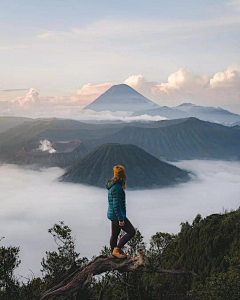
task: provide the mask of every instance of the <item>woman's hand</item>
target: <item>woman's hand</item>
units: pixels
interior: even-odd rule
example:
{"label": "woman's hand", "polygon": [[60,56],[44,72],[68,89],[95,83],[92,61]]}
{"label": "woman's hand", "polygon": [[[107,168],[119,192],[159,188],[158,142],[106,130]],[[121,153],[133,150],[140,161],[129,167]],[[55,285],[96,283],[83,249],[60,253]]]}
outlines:
{"label": "woman's hand", "polygon": [[123,221],[119,221],[119,225],[122,226],[126,225],[125,224],[125,222]]}

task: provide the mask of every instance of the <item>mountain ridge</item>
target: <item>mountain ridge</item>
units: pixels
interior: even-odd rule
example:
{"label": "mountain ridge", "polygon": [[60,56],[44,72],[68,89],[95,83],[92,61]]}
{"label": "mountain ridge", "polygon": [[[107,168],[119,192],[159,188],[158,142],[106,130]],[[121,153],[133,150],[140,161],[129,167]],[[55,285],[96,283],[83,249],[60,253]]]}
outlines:
{"label": "mountain ridge", "polygon": [[218,124],[199,120],[199,119],[191,117],[191,118],[182,119],[182,122],[163,127],[150,128],[127,126],[117,132],[106,137],[90,141],[89,142],[91,147],[107,143],[131,143],[143,149],[152,155],[160,159],[165,159],[171,161],[189,159],[228,159],[236,160],[240,159],[240,130]]}
{"label": "mountain ridge", "polygon": [[138,116],[146,114],[152,116],[160,116],[165,117],[171,119],[180,118],[195,117],[204,121],[208,121],[212,122],[228,124],[229,123],[240,122],[240,115],[231,112],[227,110],[220,107],[214,108],[216,107],[211,107],[201,106],[190,103],[183,103],[175,107],[162,106],[158,108],[147,110],[135,111],[131,116]]}

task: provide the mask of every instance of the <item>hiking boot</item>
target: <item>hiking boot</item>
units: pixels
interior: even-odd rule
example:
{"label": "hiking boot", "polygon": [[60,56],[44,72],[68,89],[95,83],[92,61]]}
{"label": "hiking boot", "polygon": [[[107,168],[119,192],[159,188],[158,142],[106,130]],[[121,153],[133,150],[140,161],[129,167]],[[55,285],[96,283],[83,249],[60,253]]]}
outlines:
{"label": "hiking boot", "polygon": [[119,248],[115,247],[112,253],[112,257],[113,256],[117,258],[123,259],[127,257],[125,253]]}
{"label": "hiking boot", "polygon": [[127,256],[121,249],[119,250],[121,254],[127,257]]}

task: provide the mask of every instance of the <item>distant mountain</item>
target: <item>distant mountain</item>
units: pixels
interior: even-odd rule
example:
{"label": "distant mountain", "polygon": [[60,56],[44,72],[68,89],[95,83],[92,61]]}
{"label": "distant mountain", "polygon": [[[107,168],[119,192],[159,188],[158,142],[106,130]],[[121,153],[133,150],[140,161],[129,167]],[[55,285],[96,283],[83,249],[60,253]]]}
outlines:
{"label": "distant mountain", "polygon": [[16,117],[10,116],[12,117],[5,116],[1,117],[0,115],[0,133],[1,133],[11,128],[15,127],[28,121],[32,121],[32,119],[23,117]]}
{"label": "distant mountain", "polygon": [[[36,153],[30,153],[36,150],[40,145],[41,141],[46,139],[52,144],[54,149],[58,152],[66,152],[66,148],[63,142],[72,142],[68,143],[67,152],[70,152],[75,149],[75,144],[74,140],[80,140],[82,141],[99,139],[115,133],[127,126],[147,127],[152,128],[174,124],[179,122],[179,120],[174,120],[159,122],[140,122],[112,124],[94,124],[82,123],[77,121],[71,120],[58,119],[52,118],[54,119],[44,119],[32,120],[16,127],[10,129],[0,134],[0,159],[4,162],[9,161],[16,154],[22,151],[22,147],[26,153],[28,153],[28,159],[24,160],[32,163],[34,156],[37,159]],[[14,158],[15,163],[21,163],[21,159]],[[47,154],[41,153],[41,158],[43,155],[45,160]],[[89,150],[93,148],[92,144]],[[25,153],[23,157],[27,157]],[[62,151],[59,148],[60,147]]]}
{"label": "distant mountain", "polygon": [[223,109],[219,107],[218,108],[212,107],[208,107],[200,106],[189,103],[184,103],[174,108],[180,110],[189,114],[189,116],[195,117],[204,120],[213,122],[226,123],[230,123],[240,121],[240,115],[232,113],[227,110]]}
{"label": "distant mountain", "polygon": [[[181,119],[167,120],[156,122],[140,122],[113,124],[87,124],[72,120],[50,119],[38,120],[27,122],[0,134],[0,160],[6,162],[14,158],[15,163],[29,162],[43,160],[37,159],[36,151],[39,147],[42,140],[48,140],[53,146],[56,152],[74,152],[73,158],[70,163],[73,163],[82,157],[82,148],[84,145],[84,153],[88,153],[95,148],[107,143],[123,143],[133,144],[141,148],[159,159],[170,160],[170,161],[188,159],[217,159],[238,160],[240,157],[240,130],[236,127],[229,127],[214,123],[202,121],[195,118],[185,118]],[[67,144],[67,149],[63,143],[68,142],[75,139],[82,140],[78,147],[74,141]],[[51,154],[47,153],[41,153],[40,157],[44,156],[44,160]],[[24,148],[25,154],[20,153],[22,148]],[[25,157],[27,152],[28,158]]]}
{"label": "distant mountain", "polygon": [[161,161],[151,155],[140,148],[136,146],[128,144],[105,144],[94,150],[70,168],[68,168],[66,172],[59,180],[63,181],[86,184],[101,187],[105,187],[106,181],[113,177],[113,166],[119,164],[123,165],[126,169],[127,179],[127,186],[134,189],[153,188],[171,185],[189,180],[188,172],[182,170],[170,164]]}
{"label": "distant mountain", "polygon": [[240,126],[240,121],[238,121],[233,123],[229,126]]}
{"label": "distant mountain", "polygon": [[212,107],[197,106],[197,105],[190,103],[184,103],[180,105],[172,108],[166,106],[154,109],[137,111],[132,114],[133,116],[137,116],[145,114],[153,116],[157,116],[157,115],[171,119],[183,118],[190,117],[195,117],[202,120],[207,121],[227,124],[239,121],[240,123],[240,115],[232,113],[219,107],[218,108]]}
{"label": "distant mountain", "polygon": [[158,108],[160,106],[145,97],[129,86],[125,84],[121,84],[113,86],[100,96],[94,101],[85,107],[84,109],[90,109],[96,111],[103,111],[107,110],[110,111],[132,111],[148,109],[154,108]]}
{"label": "distant mountain", "polygon": [[151,154],[160,159],[173,160],[196,159],[219,159],[236,160],[240,159],[240,131],[231,127],[228,127],[218,124],[202,121],[195,118],[186,118],[188,119],[174,120],[173,125],[155,128],[148,128],[127,126],[115,133],[102,138],[89,141],[84,141],[91,147],[107,143],[130,143],[136,145]]}
{"label": "distant mountain", "polygon": [[152,109],[146,110],[137,111],[132,114],[132,116],[138,116],[146,114],[152,116],[161,116],[169,119],[173,119],[184,118],[189,117],[189,114],[183,111],[165,106],[161,107]]}
{"label": "distant mountain", "polygon": [[20,165],[36,165],[42,167],[55,167],[53,166],[64,168],[73,164],[88,153],[89,151],[84,145],[80,143],[76,144],[76,148],[72,149],[73,144],[74,143],[70,142],[70,148],[63,148],[63,146],[59,147],[58,152],[50,153],[47,151],[27,151],[23,148],[18,152],[14,155],[9,158],[6,162],[8,163]]}
{"label": "distant mountain", "polygon": [[[95,138],[100,137],[106,133],[104,128],[101,135],[100,126],[92,124],[87,124],[83,123],[73,120],[69,120],[50,118],[52,119],[41,119],[29,121],[22,124],[16,127],[9,129],[5,131],[0,134],[0,159],[3,160],[5,158],[15,154],[19,151],[24,147],[27,152],[31,151],[38,148],[41,140],[46,139],[52,142],[57,141],[70,141],[76,139],[91,139]],[[110,130],[109,128],[109,132],[115,132]]]}

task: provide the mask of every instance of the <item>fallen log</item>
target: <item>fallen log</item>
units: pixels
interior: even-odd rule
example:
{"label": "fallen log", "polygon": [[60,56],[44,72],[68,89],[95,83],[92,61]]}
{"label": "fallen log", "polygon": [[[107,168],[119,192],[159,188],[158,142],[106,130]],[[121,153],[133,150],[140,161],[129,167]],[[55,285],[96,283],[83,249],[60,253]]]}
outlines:
{"label": "fallen log", "polygon": [[41,300],[53,299],[66,300],[73,296],[77,292],[81,290],[85,290],[88,286],[91,280],[94,275],[99,275],[103,273],[108,271],[112,271],[116,270],[121,273],[130,272],[164,273],[167,274],[180,275],[187,274],[197,276],[194,272],[185,270],[169,270],[158,268],[150,269],[148,265],[144,259],[144,252],[140,249],[138,257],[123,259],[112,258],[103,256],[99,256],[93,261],[83,268],[74,269],[74,271],[69,273],[64,276],[60,282],[48,290],[42,295]]}

